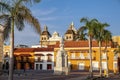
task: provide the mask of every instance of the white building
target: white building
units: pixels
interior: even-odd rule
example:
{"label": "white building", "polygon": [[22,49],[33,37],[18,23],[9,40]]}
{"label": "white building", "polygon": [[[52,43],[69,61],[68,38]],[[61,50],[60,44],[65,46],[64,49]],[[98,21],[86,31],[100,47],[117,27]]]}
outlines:
{"label": "white building", "polygon": [[38,50],[36,49],[34,53],[35,58],[34,69],[37,70],[53,70],[54,68],[54,49],[52,48],[38,48]]}

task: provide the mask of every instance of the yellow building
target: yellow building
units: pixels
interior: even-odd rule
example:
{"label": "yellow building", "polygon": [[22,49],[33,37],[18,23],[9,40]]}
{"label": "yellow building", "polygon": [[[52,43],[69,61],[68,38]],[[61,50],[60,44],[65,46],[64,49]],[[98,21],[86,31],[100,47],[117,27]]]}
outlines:
{"label": "yellow building", "polygon": [[34,48],[15,48],[14,51],[14,65],[15,69],[34,69]]}
{"label": "yellow building", "polygon": [[[64,44],[64,48],[67,52],[68,56],[68,64],[72,70],[89,70],[90,66],[90,59],[89,50],[88,41],[65,41]],[[108,46],[107,52],[108,54],[108,58],[109,70],[113,71],[114,69],[116,70],[118,68],[117,63],[117,58],[118,57],[114,56],[114,49],[112,44],[111,42]],[[100,58],[99,53],[99,49],[97,41],[92,41],[92,58],[93,70],[99,70],[99,61],[100,63],[99,58]],[[102,68],[103,70],[107,68],[107,62],[106,58],[107,58],[105,51],[104,53],[105,45],[106,44],[102,44]],[[58,42],[55,47],[54,50],[55,54],[54,54],[55,56],[54,57],[56,62],[56,56],[57,52],[59,49],[59,42]]]}
{"label": "yellow building", "polygon": [[113,42],[118,43],[116,44],[120,45],[120,36],[113,36],[112,38]]}
{"label": "yellow building", "polygon": [[[34,56],[33,49],[29,48],[17,48],[15,49],[14,50],[14,68],[17,69],[25,69],[23,68],[28,69],[34,69]],[[9,58],[10,50],[10,46],[6,45],[5,44],[3,49],[4,53],[3,60],[4,62],[3,63],[5,67],[4,68],[4,69],[8,69]]]}

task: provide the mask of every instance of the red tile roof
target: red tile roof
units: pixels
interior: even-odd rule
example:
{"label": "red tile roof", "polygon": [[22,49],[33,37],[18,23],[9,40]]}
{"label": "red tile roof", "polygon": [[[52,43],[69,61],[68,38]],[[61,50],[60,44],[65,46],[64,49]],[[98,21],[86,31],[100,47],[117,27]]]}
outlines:
{"label": "red tile roof", "polygon": [[35,48],[34,52],[45,51],[54,51],[54,48]]}
{"label": "red tile roof", "polygon": [[14,52],[33,52],[46,51],[54,51],[54,48],[16,48],[15,47]]}
{"label": "red tile roof", "polygon": [[34,48],[16,48],[15,47],[14,52],[33,52],[34,50]]}
{"label": "red tile roof", "polygon": [[[89,43],[86,39],[86,41],[65,41],[64,43],[64,47],[89,47]],[[92,47],[98,47],[99,46],[97,41],[92,41]],[[59,47],[59,42],[57,42],[55,46],[56,48]],[[108,45],[108,46],[112,47],[111,41]],[[106,46],[105,45],[105,43],[102,43],[102,47]]]}

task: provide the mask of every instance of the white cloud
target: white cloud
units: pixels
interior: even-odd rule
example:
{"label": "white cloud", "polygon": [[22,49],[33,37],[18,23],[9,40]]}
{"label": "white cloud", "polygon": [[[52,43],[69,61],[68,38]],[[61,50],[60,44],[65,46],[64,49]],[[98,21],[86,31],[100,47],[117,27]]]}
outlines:
{"label": "white cloud", "polygon": [[44,16],[49,15],[53,13],[58,9],[56,8],[52,8],[48,9],[39,9],[33,10],[33,15],[38,16]]}

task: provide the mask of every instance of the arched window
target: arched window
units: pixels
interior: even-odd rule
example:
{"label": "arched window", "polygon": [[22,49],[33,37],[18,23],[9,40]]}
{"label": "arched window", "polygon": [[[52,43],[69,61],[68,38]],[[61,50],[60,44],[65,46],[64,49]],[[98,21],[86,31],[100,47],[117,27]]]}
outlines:
{"label": "arched window", "polygon": [[50,54],[47,54],[47,60],[48,62],[52,62],[52,56],[54,55]]}

